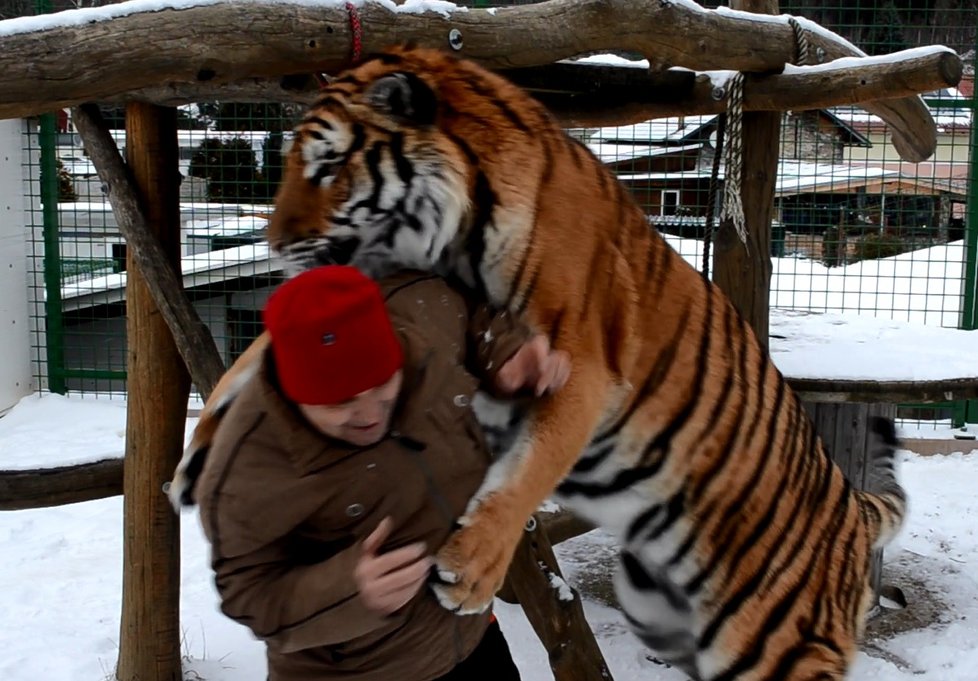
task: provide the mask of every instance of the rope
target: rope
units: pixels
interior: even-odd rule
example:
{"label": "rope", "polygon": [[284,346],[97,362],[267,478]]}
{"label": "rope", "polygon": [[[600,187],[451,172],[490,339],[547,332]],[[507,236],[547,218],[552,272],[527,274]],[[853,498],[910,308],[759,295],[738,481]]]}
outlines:
{"label": "rope", "polygon": [[360,60],[362,47],[362,26],[360,17],[357,9],[353,3],[348,1],[345,5],[349,15],[350,23],[352,34],[352,49],[351,62],[355,64]]}
{"label": "rope", "polygon": [[[745,219],[743,211],[741,192],[743,158],[742,149],[742,128],[744,73],[737,72],[731,78],[728,85],[727,108],[725,113],[721,115],[721,122],[718,128],[718,141],[711,180],[709,205],[707,207],[707,229],[704,242],[703,273],[705,277],[708,273],[709,253],[713,229],[712,218],[716,178],[718,174],[718,158],[722,148],[722,131],[726,124],[729,139],[724,150],[725,172],[723,201],[720,220],[731,220],[740,239],[746,249],[748,248]],[[811,47],[807,32],[795,17],[789,17],[788,22],[793,31],[796,47],[796,65],[804,65],[810,63]]]}
{"label": "rope", "polygon": [[795,62],[796,65],[805,65],[810,63],[810,53],[811,51],[807,33],[798,20],[792,16],[787,20],[794,34],[795,42],[797,50],[797,56]]}
{"label": "rope", "polygon": [[728,87],[728,97],[726,115],[727,133],[728,139],[725,151],[725,168],[724,191],[720,220],[731,220],[738,235],[744,246],[748,251],[746,228],[741,197],[741,178],[743,161],[742,154],[742,129],[744,74],[737,71],[730,79]]}
{"label": "rope", "polygon": [[[363,35],[361,18],[356,7],[353,3],[349,1],[345,3],[345,8],[348,13],[350,23],[352,47],[351,48],[351,64],[355,64],[360,61],[362,50],[362,35]],[[327,87],[332,80],[326,73],[316,72],[315,77],[321,89]]]}

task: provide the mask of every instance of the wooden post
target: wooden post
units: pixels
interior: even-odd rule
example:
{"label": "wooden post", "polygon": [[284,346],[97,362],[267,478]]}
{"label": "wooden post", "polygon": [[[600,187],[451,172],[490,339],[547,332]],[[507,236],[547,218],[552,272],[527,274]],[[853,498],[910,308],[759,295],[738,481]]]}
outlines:
{"label": "wooden post", "polygon": [[547,651],[555,681],[612,681],[612,677],[584,614],[579,593],[568,585],[563,579],[543,522],[534,515],[515,554],[507,575],[507,589],[521,605],[531,625]]}
{"label": "wooden post", "polygon": [[[128,406],[124,476],[124,555],[123,594],[117,679],[121,681],[181,681],[179,614],[179,521],[162,490],[181,456],[190,379],[170,332],[131,254],[127,259]],[[178,159],[175,109],[133,102],[126,109],[127,159],[151,229],[179,271],[179,226]]]}
{"label": "wooden post", "polygon": [[[778,167],[781,112],[755,112],[743,113],[743,167],[741,177],[741,194],[747,234],[747,247],[742,244],[732,223],[728,219],[721,224],[717,234],[714,258],[713,280],[723,290],[754,330],[763,346],[767,348],[771,265],[770,257],[771,241],[770,228],[774,205],[774,193]],[[730,8],[757,13],[778,14],[778,0],[731,0]]]}
{"label": "wooden post", "polygon": [[[893,403],[824,403],[803,401],[804,406],[813,419],[816,429],[833,460],[838,464],[849,481],[855,488],[872,490],[869,469],[870,456],[868,450],[870,434],[868,424],[870,417],[881,416],[892,419],[896,417],[897,406]],[[873,554],[871,582],[878,597],[881,585],[881,570],[883,551],[879,550]]]}

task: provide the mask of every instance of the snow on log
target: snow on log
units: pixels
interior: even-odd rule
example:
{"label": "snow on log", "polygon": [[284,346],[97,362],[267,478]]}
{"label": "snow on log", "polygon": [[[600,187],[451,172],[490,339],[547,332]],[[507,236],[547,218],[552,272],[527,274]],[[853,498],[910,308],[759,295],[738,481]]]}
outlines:
{"label": "snow on log", "polygon": [[[202,0],[135,1],[0,22],[0,118],[31,115],[85,102],[106,100],[144,89],[196,85],[202,98],[211,86],[216,93],[230,84],[259,80],[287,82],[290,76],[320,71],[335,72],[348,64],[351,50],[350,17],[344,3],[333,0],[256,0],[247,3]],[[636,52],[647,57],[654,72],[675,65],[698,71],[728,69],[754,73],[779,73],[796,59],[797,48],[788,17],[754,14],[726,9],[707,10],[688,0],[557,0],[508,8],[470,9],[432,0],[394,4],[388,0],[366,0],[357,9],[363,26],[363,54],[408,41],[452,50],[496,70],[538,66],[587,53],[606,51]],[[931,155],[937,143],[933,120],[920,97],[890,94],[870,102],[856,99],[858,90],[851,99],[890,124],[897,150],[906,161],[922,161]],[[843,38],[810,21],[798,18],[819,62],[866,55]]]}

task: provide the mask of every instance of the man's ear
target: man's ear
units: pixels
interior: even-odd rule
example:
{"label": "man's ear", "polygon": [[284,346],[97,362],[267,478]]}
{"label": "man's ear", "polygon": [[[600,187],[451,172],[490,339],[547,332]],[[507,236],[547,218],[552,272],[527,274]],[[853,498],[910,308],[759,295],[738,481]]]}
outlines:
{"label": "man's ear", "polygon": [[397,120],[418,125],[432,125],[435,121],[437,110],[437,101],[434,91],[414,73],[398,72],[381,77],[369,85],[366,91],[366,101],[376,110]]}

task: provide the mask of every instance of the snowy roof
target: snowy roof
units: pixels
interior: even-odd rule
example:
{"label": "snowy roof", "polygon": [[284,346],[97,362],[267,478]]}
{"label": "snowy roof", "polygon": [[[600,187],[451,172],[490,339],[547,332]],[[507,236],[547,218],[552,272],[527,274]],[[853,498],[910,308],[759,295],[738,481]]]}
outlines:
{"label": "snowy roof", "polygon": [[588,147],[603,164],[607,164],[640,158],[673,155],[680,153],[699,150],[702,146],[697,144],[668,147],[645,145],[598,143],[588,143]]}
{"label": "snowy roof", "polygon": [[[950,132],[970,129],[972,117],[970,107],[971,98],[963,94],[959,89],[953,88],[944,88],[924,94],[924,100],[938,100],[940,103],[930,107],[931,114],[935,122],[938,132]],[[885,125],[884,121],[877,116],[855,106],[841,106],[831,108],[832,114],[847,124],[856,128],[864,130],[876,128],[882,129]],[[954,105],[958,103],[962,104],[961,109]]]}
{"label": "snowy roof", "polygon": [[844,164],[829,164],[789,161],[780,161],[776,186],[776,193],[781,196],[813,192],[823,192],[831,190],[844,190],[864,185],[873,180],[892,179],[900,178],[899,172],[874,166],[855,166]]}
{"label": "snowy roof", "polygon": [[[655,119],[635,124],[623,126],[599,128],[591,138],[594,142],[617,143],[623,145],[642,143],[660,144],[679,143],[700,133],[704,128],[711,127],[710,135],[717,115],[698,115],[696,116],[680,116]],[[829,119],[841,132],[847,145],[871,147],[871,142],[863,134],[853,127],[850,120],[840,116],[836,109],[823,109],[818,111]]]}
{"label": "snowy roof", "polygon": [[237,236],[249,234],[266,229],[268,218],[260,215],[248,215],[240,217],[211,220],[192,219],[188,221],[185,231],[187,238],[203,238]]}
{"label": "snowy roof", "polygon": [[680,142],[714,122],[716,115],[698,115],[694,116],[672,117],[651,120],[630,125],[601,128],[590,138],[596,142],[628,142],[659,143]]}
{"label": "snowy roof", "polygon": [[[190,289],[200,286],[242,277],[269,275],[282,270],[276,259],[271,256],[267,242],[242,246],[183,257],[180,262],[184,289]],[[97,305],[119,302],[125,299],[127,274],[123,272],[70,283],[62,286],[61,295],[65,311],[83,309]]]}
{"label": "snowy roof", "polygon": [[[813,192],[840,191],[865,185],[875,180],[892,180],[901,179],[900,172],[875,166],[862,165],[828,164],[788,160],[780,160],[775,194],[782,196]],[[708,179],[712,173],[707,169],[658,173],[638,173],[618,174],[618,180],[625,182],[652,181],[676,181],[700,179]],[[720,180],[725,176],[722,166],[719,174]]]}

